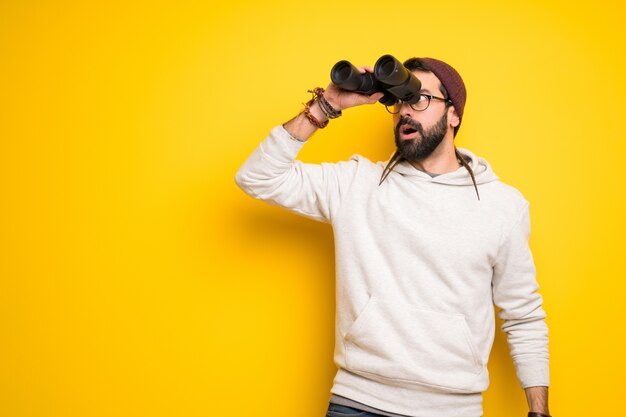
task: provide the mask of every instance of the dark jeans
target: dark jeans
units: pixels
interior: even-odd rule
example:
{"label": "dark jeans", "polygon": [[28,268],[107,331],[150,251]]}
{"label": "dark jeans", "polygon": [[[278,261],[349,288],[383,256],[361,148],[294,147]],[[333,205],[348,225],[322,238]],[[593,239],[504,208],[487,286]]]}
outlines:
{"label": "dark jeans", "polygon": [[372,413],[364,411],[341,405],[329,403],[329,406],[327,412],[326,417],[386,417],[379,414]]}
{"label": "dark jeans", "polygon": [[327,412],[326,417],[386,417],[386,416],[374,413],[364,411],[346,406],[329,403],[329,406]]}

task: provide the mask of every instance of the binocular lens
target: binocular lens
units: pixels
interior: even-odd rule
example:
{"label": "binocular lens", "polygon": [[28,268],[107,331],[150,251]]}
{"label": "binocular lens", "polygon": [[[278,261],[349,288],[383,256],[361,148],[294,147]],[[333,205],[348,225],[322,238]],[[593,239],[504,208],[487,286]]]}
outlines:
{"label": "binocular lens", "polygon": [[378,91],[375,85],[375,81],[370,73],[361,74],[349,61],[340,61],[331,69],[331,80],[341,88],[350,91],[354,91],[370,95]]}
{"label": "binocular lens", "polygon": [[421,88],[421,83],[417,77],[411,72],[399,61],[391,55],[384,55],[375,63],[374,73],[376,77],[385,87],[388,91],[398,99],[412,104],[418,101],[420,97],[419,92]]}
{"label": "binocular lens", "polygon": [[399,85],[405,82],[408,76],[408,70],[396,59],[390,55],[384,55],[375,63],[374,73],[377,79],[385,84],[394,85]]}
{"label": "binocular lens", "polygon": [[337,63],[333,69],[331,73],[331,77],[334,83],[339,84],[344,84],[350,77],[353,72],[352,66],[349,62],[344,60]]}

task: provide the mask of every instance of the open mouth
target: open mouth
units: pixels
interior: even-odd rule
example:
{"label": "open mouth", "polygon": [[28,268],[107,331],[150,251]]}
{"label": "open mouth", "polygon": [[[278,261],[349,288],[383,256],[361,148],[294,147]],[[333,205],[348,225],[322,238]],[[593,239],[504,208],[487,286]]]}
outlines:
{"label": "open mouth", "polygon": [[409,125],[403,125],[400,129],[399,131],[401,140],[402,139],[411,139],[415,137],[418,132],[418,130],[413,127]]}

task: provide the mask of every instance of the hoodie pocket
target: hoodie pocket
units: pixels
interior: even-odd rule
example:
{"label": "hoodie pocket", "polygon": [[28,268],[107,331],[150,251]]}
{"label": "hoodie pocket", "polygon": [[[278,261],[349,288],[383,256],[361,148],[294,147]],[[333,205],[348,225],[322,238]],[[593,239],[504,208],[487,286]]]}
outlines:
{"label": "hoodie pocket", "polygon": [[464,316],[460,314],[452,314],[417,308],[400,303],[384,302],[373,296],[344,337],[346,366],[348,370],[376,379],[391,380],[403,384],[418,384],[444,389],[448,391],[475,392],[477,379],[484,367],[479,358]]}

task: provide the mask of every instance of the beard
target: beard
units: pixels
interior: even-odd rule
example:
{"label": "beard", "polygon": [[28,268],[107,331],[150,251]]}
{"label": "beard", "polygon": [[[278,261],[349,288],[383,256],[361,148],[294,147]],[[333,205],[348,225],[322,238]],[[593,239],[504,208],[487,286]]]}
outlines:
{"label": "beard", "polygon": [[[425,158],[431,154],[443,140],[447,131],[447,111],[434,126],[425,131],[420,123],[408,117],[402,117],[396,126],[395,131],[395,142],[398,152],[402,158],[413,161]],[[409,125],[418,132],[421,137],[403,140],[400,139],[400,130],[403,125]]]}

